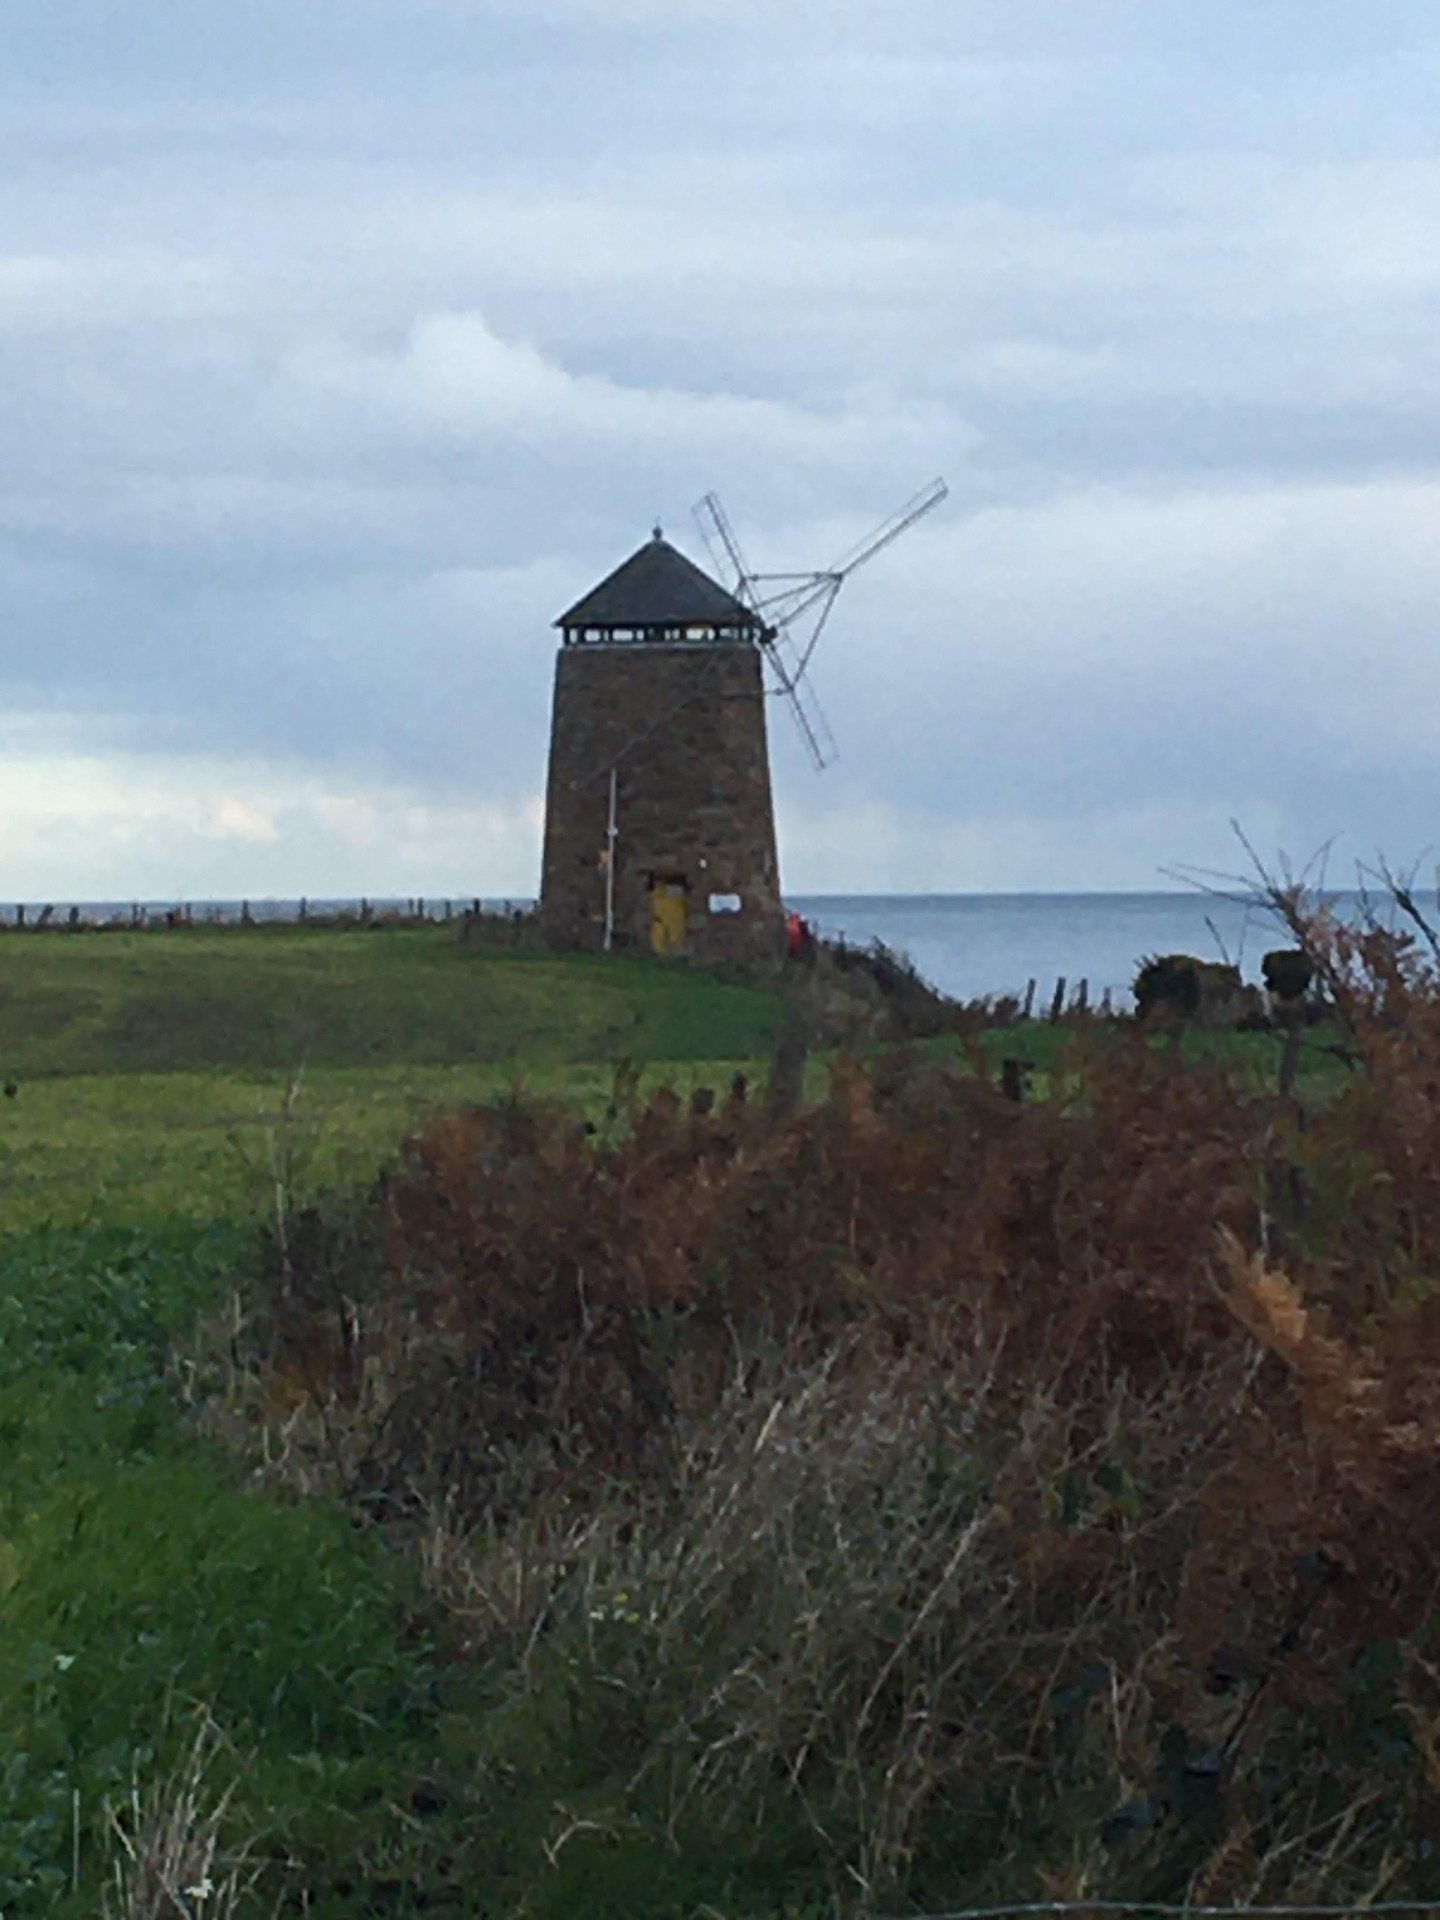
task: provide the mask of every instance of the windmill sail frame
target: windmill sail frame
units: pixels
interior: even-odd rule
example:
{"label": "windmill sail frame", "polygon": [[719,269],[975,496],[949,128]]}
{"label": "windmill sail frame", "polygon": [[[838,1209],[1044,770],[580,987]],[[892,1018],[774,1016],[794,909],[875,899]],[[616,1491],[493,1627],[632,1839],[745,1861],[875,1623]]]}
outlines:
{"label": "windmill sail frame", "polygon": [[[771,690],[786,699],[798,730],[818,772],[836,758],[836,743],[809,680],[809,665],[845,580],[941,503],[949,494],[946,482],[938,477],[889,517],[830,568],[812,572],[757,573],[748,566],[733,527],[717,495],[710,491],[694,508],[694,517],[714,563],[723,569],[726,561],[733,576],[732,592],[761,622],[760,642],[776,683]],[[810,624],[802,642],[791,633],[809,618]]]}

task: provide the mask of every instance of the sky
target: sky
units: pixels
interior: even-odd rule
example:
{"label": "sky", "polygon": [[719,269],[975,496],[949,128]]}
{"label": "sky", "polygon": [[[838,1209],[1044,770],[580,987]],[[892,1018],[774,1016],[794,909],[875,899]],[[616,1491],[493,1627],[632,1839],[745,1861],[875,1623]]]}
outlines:
{"label": "sky", "polygon": [[813,666],[840,757],[816,776],[778,702],[769,709],[784,883],[790,892],[1150,889],[1191,868],[1242,869],[1235,820],[1263,856],[1432,863],[1440,840],[1440,9],[1425,0],[592,0],[4,0],[0,42],[0,901],[534,893],[557,616],[662,524],[677,545],[708,566],[691,504],[716,489],[757,568],[823,568],[936,474],[950,482],[947,503],[847,583]]}

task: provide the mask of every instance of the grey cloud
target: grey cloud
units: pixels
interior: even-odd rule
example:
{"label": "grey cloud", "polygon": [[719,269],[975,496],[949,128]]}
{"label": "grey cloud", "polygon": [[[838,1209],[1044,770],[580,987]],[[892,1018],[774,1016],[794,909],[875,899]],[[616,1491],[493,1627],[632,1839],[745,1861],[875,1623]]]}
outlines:
{"label": "grey cloud", "polygon": [[93,715],[136,753],[264,756],[518,806],[541,778],[553,613],[639,541],[657,511],[684,538],[689,501],[718,484],[762,562],[819,566],[937,469],[955,485],[950,514],[854,583],[816,664],[846,753],[832,778],[810,788],[775,716],[785,806],[1011,830],[1022,817],[1177,820],[1262,805],[1275,820],[1396,833],[1414,817],[1433,760],[1411,717],[1438,693],[1427,676],[1436,580],[1422,562],[1440,415],[1433,314],[1440,287],[1440,28],[1430,7],[1048,0],[767,5],[600,0],[157,3],[138,15],[86,0],[14,0],[0,30],[0,344],[0,576],[10,702]]}

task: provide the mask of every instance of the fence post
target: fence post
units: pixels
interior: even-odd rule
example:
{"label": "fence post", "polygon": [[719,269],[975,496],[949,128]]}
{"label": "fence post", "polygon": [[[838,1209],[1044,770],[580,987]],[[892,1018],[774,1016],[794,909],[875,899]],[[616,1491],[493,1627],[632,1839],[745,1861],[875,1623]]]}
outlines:
{"label": "fence post", "polygon": [[1050,1007],[1049,1018],[1052,1025],[1059,1022],[1063,1014],[1067,982],[1065,976],[1060,976],[1057,981]]}
{"label": "fence post", "polygon": [[809,1048],[808,1023],[798,997],[793,990],[786,996],[772,1048],[766,1096],[766,1116],[772,1125],[783,1125],[793,1117],[803,1098],[805,1069]]}
{"label": "fence post", "polygon": [[1028,980],[1023,1002],[1021,1018],[1027,1021],[1032,1017],[1037,989],[1037,981],[1032,978]]}

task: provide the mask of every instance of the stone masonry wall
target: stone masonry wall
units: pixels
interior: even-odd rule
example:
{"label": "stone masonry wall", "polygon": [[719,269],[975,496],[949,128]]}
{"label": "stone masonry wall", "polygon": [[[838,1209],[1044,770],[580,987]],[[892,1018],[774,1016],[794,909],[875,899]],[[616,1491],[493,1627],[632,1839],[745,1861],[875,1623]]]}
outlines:
{"label": "stone masonry wall", "polygon": [[[783,928],[759,651],[743,644],[641,645],[580,645],[561,648],[556,669],[540,912],[543,936],[556,948],[599,949],[603,943],[605,878],[601,856],[605,846],[611,766],[617,770],[616,945],[633,950],[650,947],[651,877],[684,878],[689,888],[688,947],[700,959],[764,957],[782,951]],[[739,894],[743,907],[738,914],[711,914],[710,896]]]}

